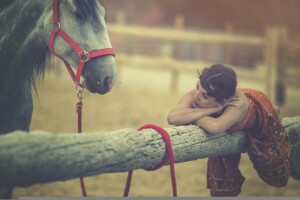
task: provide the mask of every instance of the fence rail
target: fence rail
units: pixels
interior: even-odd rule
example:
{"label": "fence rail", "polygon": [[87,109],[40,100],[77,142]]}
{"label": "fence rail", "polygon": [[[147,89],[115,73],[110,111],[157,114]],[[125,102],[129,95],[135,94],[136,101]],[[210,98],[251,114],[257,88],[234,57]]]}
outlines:
{"label": "fence rail", "polygon": [[266,38],[253,36],[241,35],[236,35],[212,32],[203,32],[187,30],[183,30],[171,28],[149,28],[140,26],[128,25],[112,24],[108,24],[108,29],[111,35],[116,33],[123,36],[127,36],[147,38],[153,38],[167,40],[178,40],[186,42],[198,42],[221,43],[228,43],[232,44],[239,43],[237,44],[258,45],[266,45]]}
{"label": "fence rail", "polygon": [[[115,48],[126,55],[122,57],[122,63],[126,63],[126,66],[134,66],[127,64],[131,62],[140,63],[142,67],[156,68],[162,70],[167,69],[171,71],[173,78],[173,83],[177,83],[178,72],[194,70],[188,62],[182,62],[177,59],[182,57],[195,62],[200,64],[221,62],[235,67],[235,68],[241,76],[251,78],[255,81],[258,79],[263,79],[266,93],[271,101],[279,105],[284,105],[286,83],[291,81],[295,84],[295,78],[288,79],[285,75],[294,76],[298,74],[298,69],[289,70],[290,62],[293,61],[297,62],[297,58],[293,59],[289,56],[296,57],[290,53],[300,49],[300,43],[288,40],[288,30],[282,27],[268,27],[265,35],[260,37],[256,36],[236,34],[231,30],[226,32],[215,32],[195,31],[184,29],[181,21],[178,26],[175,23],[175,28],[150,28],[119,23],[113,24],[108,24],[109,33]],[[163,60],[163,67],[153,65],[153,60],[147,63],[147,56],[151,56],[156,57],[156,61]],[[144,62],[140,62],[137,58],[130,58],[134,55],[144,55],[146,54]],[[192,54],[199,57],[196,61],[190,58]],[[171,88],[172,91],[176,91],[176,86]],[[134,45],[134,40],[138,43]],[[170,58],[168,62],[166,58]],[[152,45],[149,43],[156,43]]]}
{"label": "fence rail", "polygon": [[[154,129],[144,129],[139,132],[129,129],[123,129],[118,131],[77,134],[53,134],[48,132],[36,131],[29,133],[21,131],[17,131],[0,136],[0,188],[16,186],[29,186],[34,184],[65,180],[86,176],[91,176],[104,173],[121,172],[143,168],[147,168],[158,165],[164,157],[166,150],[165,145],[160,135]],[[196,126],[192,125],[188,126],[172,127],[164,129],[169,133],[173,145],[174,157],[176,163],[194,160],[212,155],[223,155],[244,152],[246,148],[246,135],[242,132],[231,134],[208,135],[203,130]],[[300,160],[298,156],[300,149],[300,117],[294,117],[292,118],[284,118],[283,123],[288,133],[292,144],[298,148],[293,148],[291,175],[300,181]]]}

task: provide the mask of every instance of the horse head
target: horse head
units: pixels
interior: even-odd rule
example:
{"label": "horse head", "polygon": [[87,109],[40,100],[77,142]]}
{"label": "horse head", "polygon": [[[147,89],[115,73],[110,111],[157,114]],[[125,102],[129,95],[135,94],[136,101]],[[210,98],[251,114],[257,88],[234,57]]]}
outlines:
{"label": "horse head", "polygon": [[[71,43],[59,34],[55,35],[50,42],[49,47],[56,55],[64,60],[64,62],[69,63],[74,68],[80,69],[78,80],[74,82],[80,82],[80,74],[81,74],[84,80],[83,84],[90,92],[94,93],[105,94],[111,90],[115,82],[116,70],[114,54],[112,51],[94,57],[88,58],[86,52],[89,55],[94,55],[93,52],[99,52],[103,50],[112,49],[104,19],[105,11],[99,0],[58,0],[57,14],[59,19],[58,23],[52,22],[52,17],[47,17],[44,23],[47,38],[51,40],[50,30],[57,28],[61,29],[75,45]],[[80,67],[79,62],[83,62],[82,74]],[[53,11],[53,16],[56,14]]]}

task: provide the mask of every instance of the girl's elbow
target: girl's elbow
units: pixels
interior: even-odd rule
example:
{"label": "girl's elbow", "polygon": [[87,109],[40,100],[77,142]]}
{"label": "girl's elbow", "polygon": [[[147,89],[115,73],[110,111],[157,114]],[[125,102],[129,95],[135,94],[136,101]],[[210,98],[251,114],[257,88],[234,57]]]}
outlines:
{"label": "girl's elbow", "polygon": [[175,114],[174,113],[170,113],[167,117],[167,121],[169,125],[171,125],[178,126],[183,125],[180,118]]}
{"label": "girl's elbow", "polygon": [[169,125],[177,125],[175,117],[171,114],[173,113],[169,113],[167,117],[167,121]]}
{"label": "girl's elbow", "polygon": [[226,131],[226,130],[223,129],[220,125],[221,124],[216,123],[212,123],[208,128],[208,130],[205,130],[210,134],[216,135],[214,134],[220,134]]}
{"label": "girl's elbow", "polygon": [[174,125],[174,122],[172,118],[171,117],[167,117],[167,121],[169,125]]}
{"label": "girl's elbow", "polygon": [[180,122],[173,118],[168,118],[167,121],[169,125],[178,126],[182,125]]}
{"label": "girl's elbow", "polygon": [[208,133],[214,135],[222,133],[218,128],[215,128],[211,127],[210,130],[207,131]]}

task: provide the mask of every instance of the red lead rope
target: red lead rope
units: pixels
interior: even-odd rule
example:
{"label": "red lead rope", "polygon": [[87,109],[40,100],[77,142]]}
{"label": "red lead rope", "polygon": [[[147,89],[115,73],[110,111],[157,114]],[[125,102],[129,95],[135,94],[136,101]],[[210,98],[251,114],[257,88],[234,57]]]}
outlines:
{"label": "red lead rope", "polygon": [[[81,74],[86,62],[88,62],[90,59],[102,56],[109,55],[115,56],[115,51],[111,48],[101,49],[89,52],[85,51],[85,50],[80,48],[80,47],[62,28],[59,22],[59,0],[53,0],[53,25],[49,40],[49,48],[51,53],[59,57],[64,63],[72,79],[76,83],[76,87],[82,87],[82,84],[80,82],[80,78]],[[54,49],[54,42],[57,35],[58,35],[68,43],[80,58],[77,69],[76,74],[73,71],[69,63],[63,58],[55,54]],[[78,133],[82,133],[82,95],[83,87],[82,90],[78,90],[79,94],[77,93],[79,101],[76,106],[77,110],[78,118]],[[80,178],[80,183],[82,191],[82,195],[85,197],[87,196],[85,188],[84,183],[83,177]]]}
{"label": "red lead rope", "polygon": [[[78,123],[77,122],[78,126],[77,131],[80,135],[82,132],[82,105],[83,107],[82,98],[82,94],[83,90],[79,90],[78,89],[77,94],[79,101],[76,105],[76,109],[77,113]],[[82,194],[83,197],[87,197],[87,193],[85,187],[84,181],[84,177],[80,177],[80,183]]]}
{"label": "red lead rope", "polygon": [[[177,197],[177,190],[175,173],[174,160],[174,155],[170,138],[167,132],[162,128],[158,126],[151,124],[146,124],[138,129],[138,130],[147,129],[153,129],[160,133],[163,138],[166,145],[167,152],[162,162],[158,165],[154,167],[145,169],[145,170],[149,171],[153,171],[158,169],[167,164],[168,159],[169,160],[170,170],[172,185],[173,193],[173,197]],[[128,197],[129,192],[130,188],[133,171],[129,171],[128,174],[125,188],[124,192],[123,197]]]}

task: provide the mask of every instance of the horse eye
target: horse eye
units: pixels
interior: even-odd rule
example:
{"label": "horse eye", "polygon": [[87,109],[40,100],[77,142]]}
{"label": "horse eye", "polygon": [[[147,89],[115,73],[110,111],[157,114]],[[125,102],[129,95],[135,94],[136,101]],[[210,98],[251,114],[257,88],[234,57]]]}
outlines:
{"label": "horse eye", "polygon": [[74,14],[77,19],[84,20],[85,19],[83,15],[81,13],[75,12]]}

